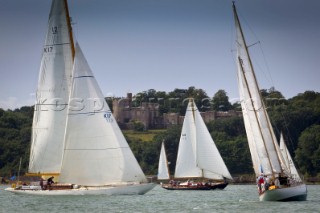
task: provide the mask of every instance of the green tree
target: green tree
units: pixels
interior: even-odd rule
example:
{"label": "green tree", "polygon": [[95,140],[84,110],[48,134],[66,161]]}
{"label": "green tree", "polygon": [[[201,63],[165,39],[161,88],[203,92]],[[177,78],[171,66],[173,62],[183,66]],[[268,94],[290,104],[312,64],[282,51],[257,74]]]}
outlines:
{"label": "green tree", "polygon": [[295,158],[301,171],[308,174],[312,176],[314,176],[320,173],[320,125],[312,125],[312,126],[303,131],[300,137],[299,138],[298,148],[296,151],[296,156]]}
{"label": "green tree", "polygon": [[227,111],[231,109],[231,103],[229,102],[229,98],[226,93],[225,90],[218,90],[213,97],[212,102],[213,109],[217,111]]}
{"label": "green tree", "polygon": [[145,130],[145,128],[144,124],[140,121],[135,120],[130,122],[132,124],[133,130],[141,132]]}

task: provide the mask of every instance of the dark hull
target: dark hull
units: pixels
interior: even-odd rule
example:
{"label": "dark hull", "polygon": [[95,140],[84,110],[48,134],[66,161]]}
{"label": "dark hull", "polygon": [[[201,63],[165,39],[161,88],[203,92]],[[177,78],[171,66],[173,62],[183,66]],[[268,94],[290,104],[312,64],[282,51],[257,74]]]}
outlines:
{"label": "dark hull", "polygon": [[215,189],[223,190],[228,184],[229,183],[219,183],[215,184],[210,186],[210,187],[212,190]]}
{"label": "dark hull", "polygon": [[163,184],[162,187],[163,188],[169,190],[211,190],[211,187],[209,186],[181,186],[181,185],[179,186],[175,186]]}

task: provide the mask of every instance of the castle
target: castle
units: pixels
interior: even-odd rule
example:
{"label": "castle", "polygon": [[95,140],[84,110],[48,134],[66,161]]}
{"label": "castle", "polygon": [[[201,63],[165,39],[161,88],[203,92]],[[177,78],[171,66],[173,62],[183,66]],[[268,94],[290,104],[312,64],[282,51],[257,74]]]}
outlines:
{"label": "castle", "polygon": [[[141,102],[138,107],[135,107],[133,103],[132,93],[128,93],[126,98],[117,98],[112,101],[113,114],[121,129],[131,129],[131,121],[139,121],[143,124],[145,129],[159,129],[166,128],[173,125],[182,125],[185,116],[182,116],[178,113],[164,113],[161,115],[159,111],[159,103],[155,103]],[[241,116],[241,112],[231,110],[226,112],[218,111],[212,111],[200,112],[201,115],[205,123],[207,123],[213,120],[224,118],[228,117]]]}

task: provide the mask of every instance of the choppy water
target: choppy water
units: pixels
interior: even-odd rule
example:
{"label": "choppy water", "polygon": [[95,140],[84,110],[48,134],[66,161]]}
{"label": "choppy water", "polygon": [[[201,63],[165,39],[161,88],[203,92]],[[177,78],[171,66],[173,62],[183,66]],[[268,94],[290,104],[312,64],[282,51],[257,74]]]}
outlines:
{"label": "choppy water", "polygon": [[151,191],[144,195],[130,196],[40,196],[16,195],[2,190],[7,186],[0,186],[0,213],[31,212],[45,212],[56,213],[83,212],[94,213],[98,212],[135,213],[154,212],[177,213],[185,213],[190,212],[194,213],[213,212],[270,212],[276,213],[281,212],[301,212],[305,213],[310,212],[320,212],[320,185],[308,185],[308,197],[306,202],[259,202],[255,185],[229,185],[225,190],[203,191],[167,191],[158,186]]}

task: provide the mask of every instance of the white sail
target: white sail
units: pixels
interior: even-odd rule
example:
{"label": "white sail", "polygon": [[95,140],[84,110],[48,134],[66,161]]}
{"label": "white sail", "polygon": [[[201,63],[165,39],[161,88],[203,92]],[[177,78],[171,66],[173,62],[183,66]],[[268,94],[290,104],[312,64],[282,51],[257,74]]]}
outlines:
{"label": "white sail", "polygon": [[193,100],[192,100],[191,104],[192,104],[194,111],[195,122],[196,132],[196,152],[197,166],[202,169],[203,173],[203,177],[211,179],[218,179],[223,180],[225,176],[225,178],[232,179],[232,178],[219,152],[206,126]]}
{"label": "white sail", "polygon": [[59,173],[61,164],[67,113],[67,105],[69,101],[69,94],[70,90],[73,61],[73,44],[70,25],[68,25],[68,10],[64,1],[60,0],[53,0],[48,23],[48,28],[42,57],[38,84],[33,122],[31,148],[29,166],[29,173]]}
{"label": "white sail", "polygon": [[[249,147],[250,151],[252,157],[253,167],[255,171],[257,176],[259,176],[261,171],[259,171],[260,164],[261,166],[260,160],[258,155],[256,146],[254,142],[254,138],[253,131],[250,131],[250,122],[247,109],[245,106],[245,102],[243,101],[241,101],[241,104],[244,122],[246,128],[246,132],[248,140],[248,143],[250,143]],[[245,100],[247,99],[245,96],[245,88],[239,84],[243,82],[242,75],[239,75],[241,73],[238,73],[238,83],[239,90],[240,96],[240,100]]]}
{"label": "white sail", "polygon": [[189,102],[186,112],[182,128],[177,157],[174,178],[185,178],[202,177],[202,173],[201,169],[197,167],[195,150],[196,148],[196,135],[195,120],[191,103]]}
{"label": "white sail", "polygon": [[168,167],[168,163],[166,155],[165,146],[164,148],[164,143],[162,142],[160,154],[159,160],[158,171],[158,177],[157,175],[158,180],[169,180],[170,178]]}
{"label": "white sail", "polygon": [[249,145],[252,157],[254,168],[256,175],[262,172],[267,175],[284,172],[286,168],[285,168],[282,157],[278,155],[279,146],[276,139],[267,113],[261,97],[260,92],[250,59],[247,47],[234,6],[234,15],[236,28],[237,38],[236,40],[237,50],[238,78],[238,83],[240,94],[240,98],[245,124],[246,131],[248,136]]}
{"label": "white sail", "polygon": [[193,99],[190,99],[188,104],[184,121],[180,140],[179,144],[178,155],[176,165],[175,177],[183,178],[194,177],[213,179],[221,180],[225,177],[231,179],[232,178],[206,126],[195,104]]}
{"label": "white sail", "polygon": [[290,171],[291,177],[298,182],[302,182],[302,181],[296,168],[293,161],[288,149],[285,143],[282,132],[281,134],[280,141],[280,150],[281,152],[287,167]]}
{"label": "white sail", "polygon": [[147,182],[145,177],[139,165],[126,141],[113,116],[96,81],[78,44],[76,46],[76,52],[73,70],[73,85],[70,97],[69,109],[66,132],[64,153],[61,171],[60,182],[65,183],[71,183],[89,186],[98,186],[114,184],[122,184],[128,182]]}

